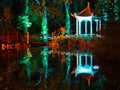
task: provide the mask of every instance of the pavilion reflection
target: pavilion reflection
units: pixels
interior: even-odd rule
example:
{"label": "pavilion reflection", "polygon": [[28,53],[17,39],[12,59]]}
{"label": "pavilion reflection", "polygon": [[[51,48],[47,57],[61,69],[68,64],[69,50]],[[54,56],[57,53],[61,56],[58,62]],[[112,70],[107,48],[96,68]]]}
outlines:
{"label": "pavilion reflection", "polygon": [[[79,81],[81,84],[85,84],[82,82],[86,82],[85,85],[90,85],[92,81],[90,80],[92,79],[96,76],[93,75],[99,70],[99,66],[95,64],[93,59],[94,59],[93,55],[89,52],[71,51],[67,50],[67,51],[58,50],[50,48],[46,46],[43,47],[39,49],[41,50],[35,51],[38,53],[35,54],[34,50],[31,50],[31,48],[27,48],[25,52],[25,55],[21,58],[20,63],[20,64],[24,65],[26,69],[26,73],[27,79],[26,81],[27,85],[34,86],[38,86],[42,84],[43,86],[40,87],[44,88],[47,86],[47,88],[58,88],[57,85],[57,83],[64,84],[66,82],[69,87],[68,87],[69,89],[71,85],[72,86],[73,81],[74,82],[76,83],[75,88],[79,79]],[[84,78],[85,79],[80,79],[80,78]],[[31,53],[34,52],[33,54]],[[38,52],[39,51],[39,54]]]}
{"label": "pavilion reflection", "polygon": [[95,73],[99,70],[99,66],[94,64],[93,56],[90,52],[86,51],[88,52],[73,51],[75,52],[71,51],[68,51],[58,50],[57,51],[53,51],[53,53],[56,53],[60,55],[61,57],[61,63],[65,63],[66,65],[66,73],[65,71],[66,75],[65,78],[68,82],[70,79],[71,74],[74,74],[74,77],[79,77],[77,76],[82,75],[87,81],[89,86],[90,84],[90,79],[93,78]]}

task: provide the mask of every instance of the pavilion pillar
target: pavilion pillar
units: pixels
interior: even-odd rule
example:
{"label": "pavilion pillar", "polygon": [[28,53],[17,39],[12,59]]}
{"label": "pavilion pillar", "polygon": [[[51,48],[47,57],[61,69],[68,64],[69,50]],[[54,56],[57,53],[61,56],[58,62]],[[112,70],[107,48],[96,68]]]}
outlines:
{"label": "pavilion pillar", "polygon": [[76,59],[77,57],[77,62],[76,63],[78,67],[79,61],[79,57],[77,52]]}
{"label": "pavilion pillar", "polygon": [[95,20],[96,24],[96,32],[98,32],[98,20]]}
{"label": "pavilion pillar", "polygon": [[90,55],[90,65],[92,68],[93,64],[93,57],[94,56]]}
{"label": "pavilion pillar", "polygon": [[101,20],[99,20],[99,31],[101,31]]}
{"label": "pavilion pillar", "polygon": [[86,66],[88,62],[87,55],[85,55],[85,64]]}
{"label": "pavilion pillar", "polygon": [[90,34],[91,36],[93,32],[92,29],[93,31],[92,23],[92,19],[90,22]]}
{"label": "pavilion pillar", "polygon": [[78,37],[78,33],[79,27],[78,29],[79,25],[78,23],[79,23],[77,19],[76,22],[76,34]]}
{"label": "pavilion pillar", "polygon": [[79,66],[81,67],[82,66],[81,55],[79,53]]}
{"label": "pavilion pillar", "polygon": [[81,21],[79,19],[79,35],[81,35]]}
{"label": "pavilion pillar", "polygon": [[85,21],[85,35],[87,35],[87,21]]}

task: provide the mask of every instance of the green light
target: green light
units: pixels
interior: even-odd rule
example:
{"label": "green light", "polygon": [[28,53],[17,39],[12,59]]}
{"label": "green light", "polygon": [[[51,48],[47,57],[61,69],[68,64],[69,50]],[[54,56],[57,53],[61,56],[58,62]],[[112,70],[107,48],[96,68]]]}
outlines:
{"label": "green light", "polygon": [[25,16],[18,16],[19,21],[17,29],[18,28],[19,29],[23,29],[20,27],[24,27],[24,31],[27,32],[28,32],[28,29],[26,29],[32,25],[31,21],[30,23],[29,20],[29,16],[23,15]]}
{"label": "green light", "polygon": [[41,53],[42,55],[42,62],[45,69],[45,78],[47,78],[48,72],[47,68],[48,70],[48,47],[43,47],[43,49]]}
{"label": "green light", "polygon": [[48,34],[47,22],[47,18],[44,16],[42,19],[42,32],[40,33],[44,34]]}
{"label": "green light", "polygon": [[24,57],[21,61],[20,59],[20,64],[28,64],[29,63],[29,59],[26,57]]}
{"label": "green light", "polygon": [[44,7],[44,11],[43,15],[44,13],[42,20],[42,24],[41,22],[42,29],[41,34],[43,34],[43,41],[46,42],[47,42],[48,38],[47,34],[48,34],[47,21],[47,17],[46,12],[47,14],[46,7]]}
{"label": "green light", "polygon": [[70,58],[71,58],[70,54],[66,54],[66,58],[67,70],[66,80],[69,81],[70,76],[69,71],[70,73]]}
{"label": "green light", "polygon": [[47,14],[46,7],[44,7],[44,13],[43,11],[44,14],[42,20],[42,32],[40,33],[44,34],[48,34],[47,21],[47,17],[46,12]]}
{"label": "green light", "polygon": [[66,15],[65,26],[66,24],[66,33],[69,34],[70,34],[70,21],[69,8],[69,3],[67,2],[65,2]]}
{"label": "green light", "polygon": [[30,58],[32,57],[32,53],[29,51],[29,47],[27,50],[27,54],[26,52],[24,56],[20,61],[20,64],[25,64],[26,65],[30,63]]}

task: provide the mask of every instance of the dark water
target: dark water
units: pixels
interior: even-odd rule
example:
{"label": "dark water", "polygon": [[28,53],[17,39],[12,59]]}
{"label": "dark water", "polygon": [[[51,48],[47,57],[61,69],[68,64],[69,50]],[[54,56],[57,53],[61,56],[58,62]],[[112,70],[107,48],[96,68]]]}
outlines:
{"label": "dark water", "polygon": [[44,46],[46,47],[32,47],[21,50],[8,50],[0,51],[0,90],[51,90],[120,90],[120,76],[119,63],[116,64],[108,62],[100,62],[96,60],[96,59],[92,53],[88,51],[72,50],[70,50],[66,48],[57,50],[53,48],[51,48]]}

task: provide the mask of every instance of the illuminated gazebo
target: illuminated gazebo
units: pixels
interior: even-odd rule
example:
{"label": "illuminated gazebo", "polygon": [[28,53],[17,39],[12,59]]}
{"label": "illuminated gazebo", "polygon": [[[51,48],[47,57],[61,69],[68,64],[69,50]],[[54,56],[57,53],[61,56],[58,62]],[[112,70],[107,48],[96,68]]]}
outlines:
{"label": "illuminated gazebo", "polygon": [[93,66],[93,58],[92,54],[88,53],[80,53],[82,54],[77,54],[76,57],[77,57],[76,66],[76,71],[75,76],[77,76],[79,74],[89,74],[94,75],[94,74],[99,67],[97,65]]}
{"label": "illuminated gazebo", "polygon": [[91,37],[94,33],[93,32],[93,20],[96,24],[95,23],[96,27],[96,31],[94,32],[97,32],[101,30],[101,22],[100,18],[94,16],[93,13],[92,11],[91,13],[90,6],[89,1],[87,7],[80,12],[76,14],[76,13],[70,15],[76,18],[76,34],[77,36],[81,35],[79,36],[84,35],[91,35]]}
{"label": "illuminated gazebo", "polygon": [[[94,65],[93,62],[93,58],[94,58],[92,54],[89,52],[81,52],[79,51],[75,52],[71,51],[73,52],[69,51],[66,50],[66,51],[59,50],[55,51],[53,50],[54,54],[55,53],[61,54],[65,60],[61,60],[64,61],[66,61],[67,69],[66,80],[70,80],[68,79],[69,77],[69,72],[70,72],[72,73],[70,74],[75,74],[75,77],[79,77],[77,76],[81,75],[88,81],[88,85],[90,85],[90,81],[93,76],[94,78],[94,74],[99,70],[99,66],[98,65]],[[72,68],[74,65],[71,64],[71,60],[73,59],[70,58],[72,55],[76,57],[75,61],[76,59],[76,61],[74,69]],[[65,58],[66,56],[66,59]],[[71,71],[70,70],[71,68]]]}
{"label": "illuminated gazebo", "polygon": [[98,71],[99,67],[98,65],[93,65],[93,58],[92,54],[91,54],[87,52],[88,53],[77,53],[76,56],[77,57],[76,62],[76,67],[75,71],[72,71],[72,73],[75,73],[75,77],[77,77],[79,75],[83,75],[85,79],[87,79],[89,86],[90,84],[90,79],[95,76],[93,75]]}

